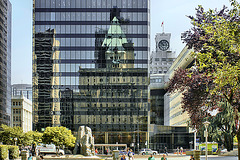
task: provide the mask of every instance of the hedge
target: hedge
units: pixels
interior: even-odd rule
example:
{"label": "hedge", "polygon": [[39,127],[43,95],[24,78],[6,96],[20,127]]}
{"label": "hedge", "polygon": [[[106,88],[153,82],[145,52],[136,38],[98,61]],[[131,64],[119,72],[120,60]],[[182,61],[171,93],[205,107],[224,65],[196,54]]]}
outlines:
{"label": "hedge", "polygon": [[8,146],[6,145],[0,145],[0,160],[2,160],[7,159],[8,155]]}
{"label": "hedge", "polygon": [[9,159],[15,159],[19,157],[19,147],[17,146],[8,146],[9,154]]}

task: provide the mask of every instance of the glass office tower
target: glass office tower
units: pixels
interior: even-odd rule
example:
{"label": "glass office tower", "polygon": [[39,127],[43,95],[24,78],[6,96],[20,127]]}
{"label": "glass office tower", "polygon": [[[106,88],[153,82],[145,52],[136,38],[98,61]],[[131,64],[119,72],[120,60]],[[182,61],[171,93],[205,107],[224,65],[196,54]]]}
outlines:
{"label": "glass office tower", "polygon": [[0,30],[0,36],[1,34],[0,41],[1,45],[0,46],[0,97],[0,124],[3,124],[10,125],[11,107],[11,25],[12,11],[12,7],[10,1],[6,0],[0,0],[0,11],[1,9],[0,16],[0,20],[1,18],[0,25],[1,29]]}
{"label": "glass office tower", "polygon": [[84,125],[91,127],[95,138],[95,143],[139,143],[139,147],[144,147],[147,140],[148,120],[148,64],[149,42],[150,35],[149,30],[149,0],[34,0],[33,19],[33,113],[33,129],[41,130],[48,126],[65,126],[76,132],[79,126]]}

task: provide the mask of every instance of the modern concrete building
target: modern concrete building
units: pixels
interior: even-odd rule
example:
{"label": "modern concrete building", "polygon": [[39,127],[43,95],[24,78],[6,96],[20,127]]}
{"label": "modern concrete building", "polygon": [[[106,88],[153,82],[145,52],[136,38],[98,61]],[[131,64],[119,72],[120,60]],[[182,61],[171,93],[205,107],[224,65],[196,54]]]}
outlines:
{"label": "modern concrete building", "polygon": [[143,148],[148,140],[149,109],[148,86],[148,68],[149,42],[150,34],[149,29],[150,25],[149,10],[150,0],[52,0],[33,0],[33,107],[33,112],[34,118],[33,125],[34,129],[40,130],[48,126],[65,126],[76,132],[79,126],[84,125],[88,126],[92,128],[96,143],[134,143]]}
{"label": "modern concrete building", "polygon": [[[164,125],[177,126],[187,126],[187,122],[189,119],[189,117],[187,113],[182,113],[181,103],[181,99],[182,95],[180,92],[177,92],[171,95],[167,94],[164,96],[165,105],[164,103],[164,115],[166,115],[164,118]],[[167,82],[168,80],[174,76],[174,71],[179,68],[188,68],[192,66],[194,62],[194,58],[191,55],[192,50],[185,47],[178,56],[176,60],[174,62],[172,66],[171,66],[166,74],[165,81]]]}
{"label": "modern concrete building", "polygon": [[28,99],[26,98],[22,95],[18,96],[13,96],[12,99],[12,108],[11,113],[12,111],[11,122],[11,126],[18,126],[22,127],[24,133],[25,132],[32,131],[32,102]]}
{"label": "modern concrete building", "polygon": [[12,86],[11,84],[12,92],[12,96],[18,96],[22,95],[28,99],[32,101],[32,84],[13,84]]}
{"label": "modern concrete building", "polygon": [[1,52],[0,57],[0,124],[3,124],[10,125],[11,109],[11,30],[12,6],[9,0],[0,0],[0,20],[1,18],[0,25],[1,28],[0,33],[0,44],[1,42],[0,49]]}

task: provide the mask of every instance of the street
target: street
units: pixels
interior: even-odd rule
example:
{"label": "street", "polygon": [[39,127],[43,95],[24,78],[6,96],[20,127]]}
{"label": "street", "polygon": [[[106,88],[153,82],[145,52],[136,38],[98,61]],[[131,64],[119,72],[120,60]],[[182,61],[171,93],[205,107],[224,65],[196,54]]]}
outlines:
{"label": "street", "polygon": [[[208,160],[238,160],[238,157],[234,156],[210,156],[209,155]],[[167,157],[167,160],[189,160],[190,158],[190,156],[184,156],[180,157]],[[146,157],[142,158],[144,157],[134,158],[137,160],[146,160],[148,159],[147,155]],[[205,160],[205,156],[201,156],[201,160]],[[156,157],[155,160],[161,160],[161,159],[160,157]]]}
{"label": "street", "polygon": [[[238,160],[238,157],[236,156],[221,156],[217,157],[208,157],[208,160]],[[205,157],[203,156],[201,156],[201,160],[205,160]]]}

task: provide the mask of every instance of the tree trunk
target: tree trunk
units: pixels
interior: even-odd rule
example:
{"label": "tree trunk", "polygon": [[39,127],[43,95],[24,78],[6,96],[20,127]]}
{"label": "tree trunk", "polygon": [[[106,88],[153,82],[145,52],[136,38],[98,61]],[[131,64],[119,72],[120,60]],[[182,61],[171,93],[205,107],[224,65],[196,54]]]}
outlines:
{"label": "tree trunk", "polygon": [[238,130],[237,133],[238,147],[238,159],[240,160],[240,130]]}
{"label": "tree trunk", "polygon": [[228,152],[229,151],[233,150],[233,136],[232,135],[228,133],[224,133],[224,137],[225,141],[224,139],[224,145]]}

